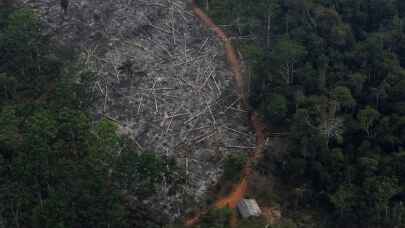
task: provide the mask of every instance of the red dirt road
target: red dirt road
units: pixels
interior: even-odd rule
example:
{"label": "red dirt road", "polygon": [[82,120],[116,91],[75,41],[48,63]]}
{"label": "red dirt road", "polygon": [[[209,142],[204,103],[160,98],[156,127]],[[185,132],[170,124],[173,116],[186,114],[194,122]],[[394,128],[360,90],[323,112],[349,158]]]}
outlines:
{"label": "red dirt road", "polygon": [[192,8],[195,15],[200,19],[203,24],[214,32],[219,39],[223,42],[225,50],[227,60],[233,73],[234,78],[237,85],[237,88],[240,95],[242,101],[241,104],[243,108],[247,108],[248,106],[244,83],[241,72],[241,65],[237,55],[235,49],[225,33],[221,28],[217,26],[211,18],[205,14],[203,10],[199,8],[195,0],[192,0]]}
{"label": "red dirt road", "polygon": [[[260,158],[263,152],[265,140],[264,129],[264,125],[263,123],[255,112],[250,113],[250,122],[254,129],[256,134],[256,149],[250,155],[245,165],[240,182],[236,185],[228,195],[217,200],[212,206],[214,208],[225,208],[223,207],[235,208],[238,202],[245,197],[248,190],[248,179],[252,172],[252,163]],[[214,32],[219,39],[223,42],[226,54],[227,60],[231,68],[236,85],[241,98],[241,106],[246,110],[248,110],[248,99],[245,90],[245,82],[242,77],[241,69],[241,65],[235,49],[223,30],[214,23],[212,19],[205,14],[198,6],[194,0],[192,2],[192,8],[195,15],[200,19],[203,24]],[[189,227],[196,225],[199,221],[201,216],[205,214],[209,210],[205,210],[200,212],[195,216],[186,220],[185,225]],[[231,221],[231,226],[235,227],[237,221],[235,213]]]}

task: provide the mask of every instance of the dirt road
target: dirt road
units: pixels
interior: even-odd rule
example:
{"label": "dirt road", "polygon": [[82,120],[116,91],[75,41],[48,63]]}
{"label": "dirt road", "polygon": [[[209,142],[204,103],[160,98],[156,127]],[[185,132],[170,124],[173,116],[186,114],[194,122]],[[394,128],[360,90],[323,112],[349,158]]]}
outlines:
{"label": "dirt road", "polygon": [[[263,152],[265,140],[264,129],[264,124],[255,112],[250,112],[250,122],[254,129],[256,134],[256,149],[251,153],[245,165],[240,182],[236,185],[228,195],[217,200],[212,206],[215,208],[225,208],[223,207],[235,208],[237,204],[246,194],[248,190],[248,180],[252,172],[252,163],[261,157],[260,156]],[[246,110],[248,110],[248,98],[246,92],[245,80],[243,80],[241,69],[241,65],[235,49],[223,30],[214,23],[212,19],[205,14],[201,8],[196,4],[195,0],[192,0],[192,8],[195,15],[200,19],[203,24],[214,32],[219,39],[223,42],[226,54],[227,60],[231,68],[236,85],[241,98],[241,106]],[[186,220],[185,225],[190,227],[198,223],[201,216],[205,214],[208,210],[200,212],[195,216]],[[235,215],[232,220],[231,224],[235,225]]]}

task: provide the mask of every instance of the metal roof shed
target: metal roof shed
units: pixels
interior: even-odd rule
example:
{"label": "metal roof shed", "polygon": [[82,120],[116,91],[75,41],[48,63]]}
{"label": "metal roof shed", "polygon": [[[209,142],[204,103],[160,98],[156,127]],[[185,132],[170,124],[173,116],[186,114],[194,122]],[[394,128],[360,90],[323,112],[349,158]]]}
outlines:
{"label": "metal roof shed", "polygon": [[237,204],[237,208],[242,217],[243,218],[247,218],[252,216],[256,217],[261,215],[261,210],[256,201],[257,200],[251,199],[243,199]]}

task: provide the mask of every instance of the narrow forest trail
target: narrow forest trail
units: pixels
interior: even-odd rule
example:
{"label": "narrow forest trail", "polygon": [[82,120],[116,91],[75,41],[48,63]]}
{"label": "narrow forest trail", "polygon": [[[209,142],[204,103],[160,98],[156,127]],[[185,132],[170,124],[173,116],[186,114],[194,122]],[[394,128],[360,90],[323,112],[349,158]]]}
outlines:
{"label": "narrow forest trail", "polygon": [[[255,112],[250,112],[249,116],[250,123],[254,129],[256,134],[256,147],[247,160],[244,168],[242,172],[241,179],[239,183],[233,187],[232,191],[226,196],[218,199],[212,206],[212,208],[225,208],[223,207],[235,208],[238,202],[245,197],[248,190],[248,180],[252,172],[252,164],[261,157],[264,149],[265,139],[264,131],[265,125]],[[195,15],[200,19],[203,24],[214,32],[219,39],[223,42],[227,60],[231,68],[240,98],[242,108],[248,111],[248,97],[246,91],[245,79],[243,80],[241,69],[241,64],[231,41],[222,29],[216,25],[212,19],[204,13],[204,12],[197,4],[195,0],[192,0],[192,9]],[[205,214],[209,210],[203,210],[193,217],[186,220],[184,225],[191,227],[199,222],[201,216]],[[236,213],[233,213],[230,226],[235,227],[237,222],[236,217]]]}

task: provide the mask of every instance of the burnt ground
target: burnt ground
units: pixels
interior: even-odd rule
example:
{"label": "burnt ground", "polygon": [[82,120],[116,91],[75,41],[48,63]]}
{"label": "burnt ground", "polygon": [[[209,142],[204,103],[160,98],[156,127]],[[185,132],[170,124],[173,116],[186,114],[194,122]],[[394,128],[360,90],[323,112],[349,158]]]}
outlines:
{"label": "burnt ground", "polygon": [[94,105],[94,113],[113,120],[120,126],[120,132],[132,138],[140,151],[146,153],[155,153],[175,158],[186,179],[186,183],[174,192],[165,191],[167,183],[162,183],[161,191],[156,200],[167,214],[178,216],[195,206],[194,202],[203,202],[209,187],[215,184],[222,173],[222,164],[225,156],[234,153],[245,153],[255,148],[254,134],[247,127],[248,119],[247,113],[240,105],[240,96],[227,65],[223,46],[211,31],[202,27],[193,14],[187,0],[69,0],[66,12],[62,8],[59,0],[20,0],[20,4],[30,5],[36,9],[42,20],[47,32],[55,41],[80,53],[80,63],[98,76],[91,88],[100,97]]}

